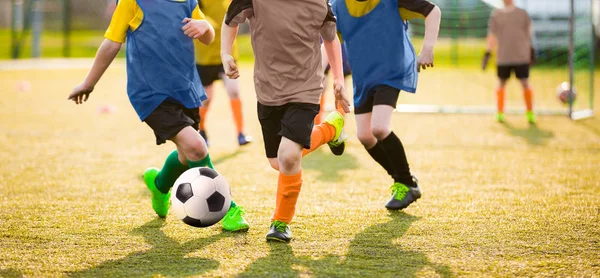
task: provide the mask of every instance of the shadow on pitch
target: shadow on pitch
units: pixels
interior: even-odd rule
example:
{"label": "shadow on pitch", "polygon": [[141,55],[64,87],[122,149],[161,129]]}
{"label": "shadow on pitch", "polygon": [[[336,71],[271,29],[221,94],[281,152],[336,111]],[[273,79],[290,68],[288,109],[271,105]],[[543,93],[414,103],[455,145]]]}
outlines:
{"label": "shadow on pitch", "polygon": [[267,276],[294,277],[307,274],[316,277],[416,277],[422,271],[428,271],[443,277],[453,277],[450,267],[430,262],[425,253],[414,251],[404,250],[401,244],[394,243],[397,239],[402,237],[414,221],[418,220],[417,217],[401,212],[393,212],[389,214],[390,221],[369,227],[357,235],[351,243],[348,252],[345,256],[327,256],[321,259],[313,259],[309,257],[298,257],[294,256],[291,246],[287,244],[277,243],[270,243],[270,252],[268,256],[257,260],[248,267],[240,276],[245,277]]}
{"label": "shadow on pitch", "polygon": [[348,152],[340,156],[336,156],[332,154],[327,146],[324,146],[307,155],[303,159],[302,168],[306,170],[315,170],[320,172],[317,179],[321,181],[332,182],[338,182],[343,176],[341,172],[346,170],[357,169],[358,167],[357,158]]}
{"label": "shadow on pitch", "polygon": [[13,278],[20,277],[24,277],[24,275],[19,271],[15,269],[0,269],[0,277]]}
{"label": "shadow on pitch", "polygon": [[502,126],[506,127],[509,133],[514,136],[521,137],[526,140],[528,144],[537,146],[546,145],[548,140],[554,137],[553,132],[540,129],[537,125],[531,125],[527,128],[517,128],[513,126],[510,123],[506,122]]}
{"label": "shadow on pitch", "polygon": [[240,148],[233,152],[223,155],[219,156],[215,158],[212,158],[212,164],[216,166],[221,164],[227,161],[236,157],[245,152],[242,148]]}
{"label": "shadow on pitch", "polygon": [[200,238],[186,242],[181,243],[166,236],[160,229],[165,223],[164,219],[157,218],[133,230],[130,234],[137,236],[143,236],[145,240],[152,248],[148,250],[133,253],[122,259],[107,261],[101,264],[91,268],[75,272],[67,273],[71,277],[146,277],[165,276],[178,277],[182,276],[199,275],[218,268],[219,264],[216,260],[201,258],[185,257],[190,253],[203,248],[223,238],[235,235],[232,233],[222,233],[206,238]]}
{"label": "shadow on pitch", "polygon": [[600,121],[596,118],[591,118],[587,119],[578,121],[575,121],[577,124],[587,129],[591,132],[598,136],[600,136]]}

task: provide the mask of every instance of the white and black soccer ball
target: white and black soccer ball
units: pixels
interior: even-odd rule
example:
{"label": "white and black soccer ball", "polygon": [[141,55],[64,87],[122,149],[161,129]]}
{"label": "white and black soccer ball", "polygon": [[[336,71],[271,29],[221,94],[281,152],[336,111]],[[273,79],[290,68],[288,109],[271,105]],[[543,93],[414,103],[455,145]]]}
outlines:
{"label": "white and black soccer ball", "polygon": [[187,224],[196,227],[208,227],[220,221],[225,215],[229,209],[231,204],[231,197],[230,188],[225,178],[213,169],[202,167],[191,168],[181,174],[174,184],[171,194],[171,206],[173,211],[177,217]]}

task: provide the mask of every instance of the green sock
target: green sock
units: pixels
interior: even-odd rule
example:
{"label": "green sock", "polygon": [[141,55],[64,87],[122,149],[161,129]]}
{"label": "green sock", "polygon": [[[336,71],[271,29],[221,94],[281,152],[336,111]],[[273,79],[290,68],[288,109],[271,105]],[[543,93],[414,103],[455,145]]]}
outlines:
{"label": "green sock", "polygon": [[[210,168],[214,170],[215,169],[213,163],[212,165],[211,159],[209,154],[207,154],[207,156],[203,159],[199,161],[188,161],[189,168],[200,167],[206,167]],[[232,199],[230,207],[233,208],[237,206],[235,202]]]}
{"label": "green sock", "polygon": [[178,154],[177,150],[173,150],[167,157],[163,166],[161,170],[156,178],[155,182],[157,189],[163,193],[167,193],[174,184],[174,183],[179,176],[188,169],[188,166],[181,164],[178,158]]}
{"label": "green sock", "polygon": [[212,165],[211,159],[209,154],[207,154],[205,158],[199,161],[192,161],[188,160],[188,162],[189,168],[200,167],[206,167],[210,168],[214,170],[215,169],[213,163]]}

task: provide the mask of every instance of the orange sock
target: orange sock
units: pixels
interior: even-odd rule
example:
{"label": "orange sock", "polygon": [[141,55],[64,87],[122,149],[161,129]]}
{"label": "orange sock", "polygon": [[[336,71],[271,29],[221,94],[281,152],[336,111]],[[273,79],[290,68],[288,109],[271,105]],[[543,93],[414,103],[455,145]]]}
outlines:
{"label": "orange sock", "polygon": [[199,129],[202,130],[206,129],[205,128],[205,120],[208,109],[208,107],[206,106],[202,106],[199,108],[200,120]]}
{"label": "orange sock", "polygon": [[331,125],[327,123],[323,123],[314,126],[311,135],[311,145],[310,149],[303,149],[302,157],[312,152],[321,146],[329,142],[334,138],[336,133],[335,128]]}
{"label": "orange sock", "polygon": [[533,93],[532,89],[528,88],[529,89],[524,90],[524,96],[526,104],[527,110],[528,112],[533,110],[533,101],[532,96],[533,98]]}
{"label": "orange sock", "polygon": [[319,112],[315,117],[314,121],[314,125],[317,125],[321,123],[324,112],[325,98],[325,93],[322,93],[320,99],[320,108]]}
{"label": "orange sock", "polygon": [[272,220],[276,220],[284,222],[289,224],[292,220],[295,213],[295,208],[302,184],[302,171],[297,172],[299,173],[290,176],[286,176],[280,172],[278,180],[278,185],[276,199],[276,206],[274,214]]}
{"label": "orange sock", "polygon": [[497,112],[499,113],[503,113],[504,111],[505,92],[505,89],[503,88],[499,88],[496,93],[497,97]]}
{"label": "orange sock", "polygon": [[241,100],[238,98],[234,99],[231,99],[230,102],[233,115],[238,134],[239,134],[243,132],[243,122],[242,109]]}

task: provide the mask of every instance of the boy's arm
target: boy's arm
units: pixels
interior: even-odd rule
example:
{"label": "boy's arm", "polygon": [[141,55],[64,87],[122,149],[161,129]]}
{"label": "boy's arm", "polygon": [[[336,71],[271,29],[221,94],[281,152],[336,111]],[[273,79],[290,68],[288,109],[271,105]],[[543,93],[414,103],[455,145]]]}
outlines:
{"label": "boy's arm", "polygon": [[487,45],[487,52],[490,53],[493,51],[497,43],[495,35],[496,31],[496,27],[495,18],[496,11],[494,10],[492,13],[488,22],[488,26]]}
{"label": "boy's arm", "polygon": [[236,38],[239,24],[243,23],[247,19],[253,17],[253,11],[252,0],[233,0],[230,5],[226,13],[221,29],[221,58],[225,73],[230,79],[237,79],[239,76],[239,70],[232,55],[233,44]]}
{"label": "boy's arm", "polygon": [[334,81],[334,92],[336,100],[336,108],[339,101],[339,103],[346,113],[350,113],[350,103],[346,96],[344,85],[345,85],[343,72],[342,57],[341,44],[336,31],[336,19],[328,3],[328,12],[320,31],[328,61],[330,65]]}
{"label": "boy's arm", "polygon": [[239,71],[234,58],[233,59],[232,52],[233,44],[236,38],[238,30],[238,26],[232,27],[228,25],[224,21],[221,31],[221,58],[225,73],[231,79],[235,79],[239,78]]}
{"label": "boy's arm", "polygon": [[496,26],[494,18],[495,12],[495,10],[490,17],[488,24],[488,34],[486,39],[487,45],[486,51],[484,54],[482,61],[482,70],[486,70],[490,59],[492,55],[491,54],[495,47],[496,47],[497,41],[497,40],[494,34],[496,30]]}
{"label": "boy's arm", "polygon": [[[404,10],[408,11],[408,16],[415,17],[425,17],[425,31],[423,45],[417,60],[417,70],[425,69],[434,66],[434,55],[433,50],[439,34],[439,30],[441,19],[441,10],[434,4],[426,0],[398,0],[398,6],[402,15]],[[404,20],[408,19],[405,15]]]}
{"label": "boy's arm", "polygon": [[199,40],[202,43],[207,45],[211,43],[214,39],[215,35],[214,28],[206,18],[199,8],[199,4],[198,3],[192,12],[192,18],[184,18],[182,22],[184,25],[182,29],[185,35],[191,38]]}
{"label": "boy's arm", "polygon": [[[100,46],[98,50],[92,66],[88,74],[82,83],[73,90],[67,99],[72,100],[78,105],[86,101],[97,83],[108,67],[112,62],[118,53],[122,44],[126,39],[126,35],[131,23],[135,16],[135,11],[137,3],[133,0],[121,0],[118,3],[112,16],[110,24],[105,34],[105,39]],[[140,26],[133,26],[134,29]]]}
{"label": "boy's arm", "polygon": [[77,104],[80,104],[86,101],[101,77],[117,55],[121,47],[121,43],[115,42],[108,39],[105,39],[99,48],[90,71],[82,83],[74,89],[67,99],[72,100]]}

